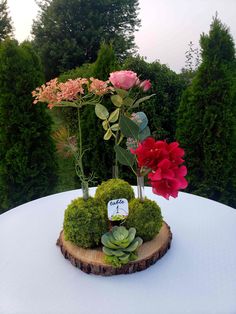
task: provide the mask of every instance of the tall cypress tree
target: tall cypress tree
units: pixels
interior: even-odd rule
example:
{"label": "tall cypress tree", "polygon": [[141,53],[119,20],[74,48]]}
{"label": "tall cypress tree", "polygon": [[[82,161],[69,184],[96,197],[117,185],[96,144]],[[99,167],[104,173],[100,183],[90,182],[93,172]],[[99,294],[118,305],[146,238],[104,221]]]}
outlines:
{"label": "tall cypress tree", "polygon": [[0,47],[0,212],[36,198],[49,194],[53,189],[56,178],[55,172],[56,166],[54,155],[54,148],[51,136],[51,121],[44,106],[40,105],[33,105],[32,100],[31,91],[37,87],[42,81],[42,71],[37,57],[29,44],[25,43],[20,45],[15,41],[5,40]]}
{"label": "tall cypress tree", "polygon": [[106,81],[109,77],[109,75],[112,71],[117,70],[117,66],[118,67],[114,49],[113,48],[112,44],[107,44],[103,42],[100,47],[96,61],[94,64],[94,77],[98,78],[98,79]]}
{"label": "tall cypress tree", "polygon": [[235,118],[233,112],[236,104],[233,95],[233,81],[235,65],[235,52],[234,43],[228,29],[216,16],[211,25],[209,35],[204,34],[201,36],[200,43],[202,50],[202,62],[191,85],[183,95],[178,114],[177,129],[177,138],[186,151],[186,160],[188,168],[189,191],[199,195],[205,196],[236,207],[235,149],[236,145],[235,122]]}
{"label": "tall cypress tree", "polygon": [[12,26],[12,22],[10,17],[9,16],[7,4],[7,0],[0,0],[0,42],[2,41],[9,36],[9,37],[11,36],[13,31]]}

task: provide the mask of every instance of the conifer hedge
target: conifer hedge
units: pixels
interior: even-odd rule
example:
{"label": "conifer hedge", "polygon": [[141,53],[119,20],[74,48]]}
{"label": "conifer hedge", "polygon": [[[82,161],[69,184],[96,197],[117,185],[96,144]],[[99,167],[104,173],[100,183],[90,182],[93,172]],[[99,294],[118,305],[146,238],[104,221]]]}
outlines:
{"label": "conifer hedge", "polygon": [[235,111],[236,103],[234,95],[236,87],[232,84],[235,80],[235,54],[234,43],[227,27],[221,23],[217,16],[215,17],[211,25],[209,35],[203,34],[201,37],[200,43],[202,50],[202,62],[191,85],[185,92],[182,99],[178,113],[177,130],[177,137],[181,146],[185,147],[186,155],[185,159],[188,169],[189,191],[196,194],[211,198],[232,206],[236,206],[236,191],[235,152],[236,144],[235,121]]}
{"label": "conifer hedge", "polygon": [[37,56],[32,49],[29,43],[24,43],[20,45],[15,41],[11,40],[5,40],[0,47],[0,213],[23,203],[51,193],[53,190],[56,179],[56,163],[54,155],[54,146],[51,136],[51,121],[43,105],[33,105],[32,100],[31,91],[41,84],[43,80],[41,67]]}

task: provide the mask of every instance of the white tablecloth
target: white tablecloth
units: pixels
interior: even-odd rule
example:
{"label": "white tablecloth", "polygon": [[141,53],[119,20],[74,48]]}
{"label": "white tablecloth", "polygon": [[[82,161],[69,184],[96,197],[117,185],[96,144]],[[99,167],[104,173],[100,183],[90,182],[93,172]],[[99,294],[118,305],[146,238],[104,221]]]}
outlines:
{"label": "white tablecloth", "polygon": [[[129,314],[183,314],[188,313],[195,314],[236,314],[236,210],[219,203],[185,193],[180,193],[178,198],[168,201],[152,194],[150,188],[145,188],[147,196],[157,201],[161,207],[165,220],[171,227],[173,234],[173,239],[171,248],[163,258],[146,270],[135,274],[106,277],[85,274],[70,264],[62,255],[55,243],[62,228],[64,210],[71,200],[81,195],[80,190],[66,192],[39,199],[20,206],[0,216],[0,314],[116,314],[120,313]],[[92,196],[95,189],[91,189]]]}

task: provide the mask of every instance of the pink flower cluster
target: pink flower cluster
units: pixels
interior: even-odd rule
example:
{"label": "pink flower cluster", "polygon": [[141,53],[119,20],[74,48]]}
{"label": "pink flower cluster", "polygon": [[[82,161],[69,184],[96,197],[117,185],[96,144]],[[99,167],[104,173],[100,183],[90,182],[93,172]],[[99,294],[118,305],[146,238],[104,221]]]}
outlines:
{"label": "pink flower cluster", "polygon": [[57,98],[57,102],[66,101],[73,101],[77,99],[78,97],[78,95],[83,95],[84,93],[84,87],[88,85],[88,80],[84,78],[79,78],[74,80],[70,79],[64,83],[59,83],[58,86]]}
{"label": "pink flower cluster", "polygon": [[136,73],[132,71],[124,70],[120,71],[112,72],[110,75],[109,80],[115,88],[124,89],[124,90],[128,90],[136,86],[137,86],[145,92],[151,88],[151,84],[149,80],[145,80],[141,82],[140,81]]}
{"label": "pink flower cluster", "polygon": [[48,103],[48,107],[51,109],[55,106],[60,106],[60,103],[64,101],[70,102],[74,102],[82,97],[86,93],[90,93],[94,95],[100,96],[109,92],[114,89],[108,86],[108,81],[105,82],[97,79],[92,78],[88,79],[84,78],[70,79],[64,83],[60,83],[57,78],[56,78],[37,88],[32,92],[32,95],[35,99],[33,103],[35,104],[38,102],[44,102]]}
{"label": "pink flower cluster", "polygon": [[181,158],[184,156],[184,150],[180,148],[178,142],[173,142],[169,144],[164,141],[157,141],[153,138],[150,137],[145,140],[139,144],[136,150],[130,150],[133,154],[137,155],[138,165],[141,170],[149,171],[148,176],[151,185],[153,189],[153,193],[160,195],[167,199],[171,196],[175,198],[178,196],[178,190],[186,188],[188,184],[185,178],[187,171],[187,167],[181,164],[185,161]]}
{"label": "pink flower cluster", "polygon": [[104,81],[91,77],[90,79],[91,83],[89,87],[89,92],[93,93],[97,95],[101,96],[108,93],[109,90],[113,91],[115,89],[112,87],[108,86],[109,81]]}
{"label": "pink flower cluster", "polygon": [[32,93],[32,96],[36,99],[32,102],[35,104],[39,102],[46,102],[48,103],[48,107],[51,108],[55,105],[52,105],[57,102],[58,83],[58,82],[57,78],[54,79],[41,86],[36,88]]}

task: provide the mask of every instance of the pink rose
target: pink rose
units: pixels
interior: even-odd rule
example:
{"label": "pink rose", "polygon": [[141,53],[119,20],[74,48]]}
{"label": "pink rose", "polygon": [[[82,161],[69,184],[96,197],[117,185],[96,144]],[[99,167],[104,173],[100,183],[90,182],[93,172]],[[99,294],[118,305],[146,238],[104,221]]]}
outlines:
{"label": "pink rose", "polygon": [[139,85],[139,86],[143,91],[144,92],[148,91],[151,87],[151,83],[150,80],[146,80],[142,81]]}
{"label": "pink rose", "polygon": [[109,79],[113,86],[116,88],[127,90],[131,89],[133,87],[137,84],[138,80],[137,74],[135,72],[131,71],[124,70],[122,71],[118,71],[110,73],[110,75]]}

